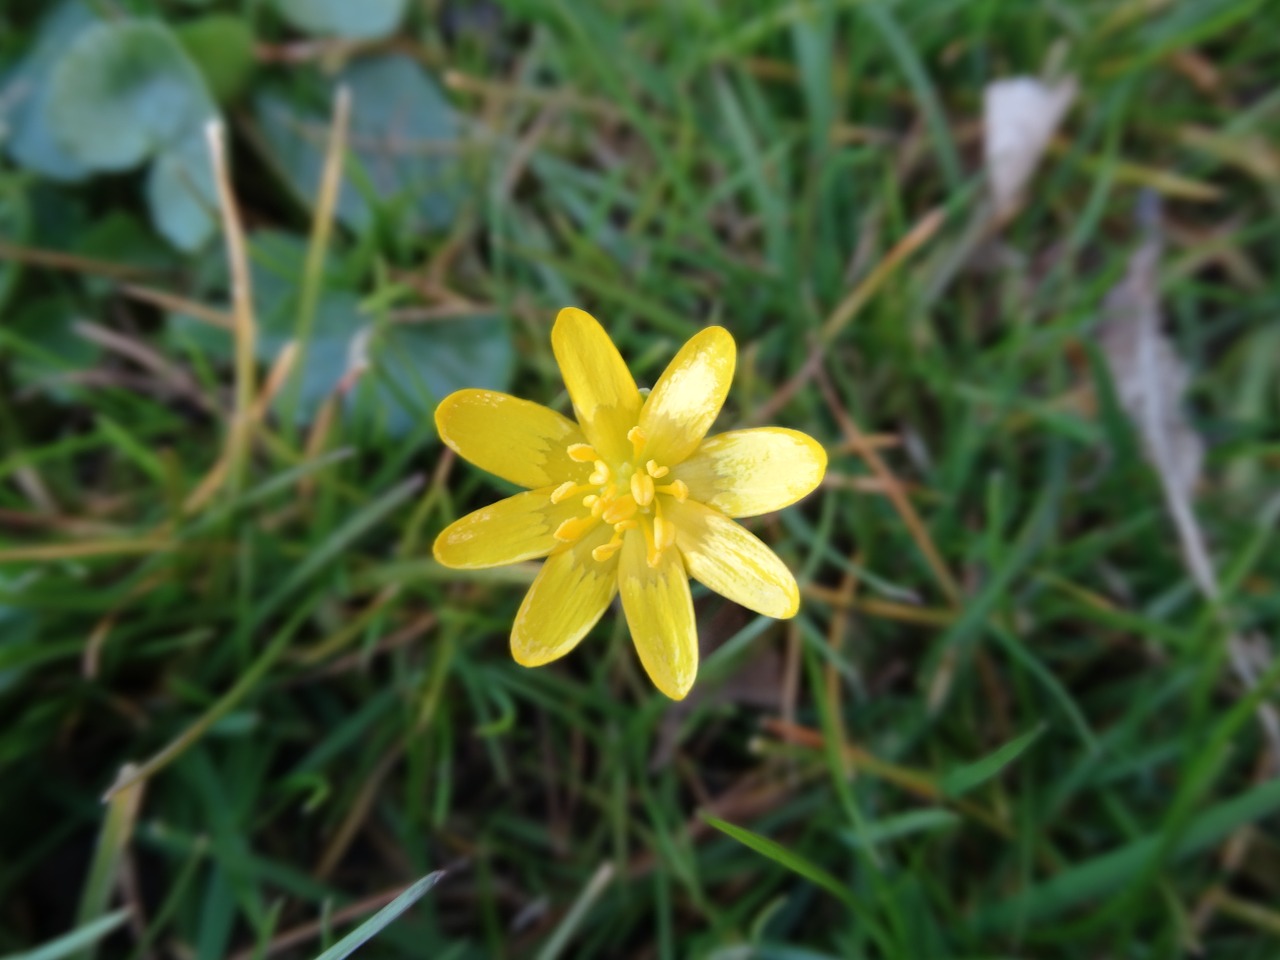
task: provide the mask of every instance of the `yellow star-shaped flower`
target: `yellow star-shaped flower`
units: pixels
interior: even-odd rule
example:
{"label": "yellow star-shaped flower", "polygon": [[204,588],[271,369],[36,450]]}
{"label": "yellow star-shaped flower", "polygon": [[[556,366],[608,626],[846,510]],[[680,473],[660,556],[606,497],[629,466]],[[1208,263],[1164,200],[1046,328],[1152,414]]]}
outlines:
{"label": "yellow star-shaped flower", "polygon": [[732,336],[722,327],[709,327],[688,340],[645,398],[611,340],[596,319],[574,307],[560,311],[552,331],[552,347],[574,407],[577,423],[543,406],[501,393],[474,389],[455,392],[441,402],[434,417],[443,442],[476,466],[528,489],[461,518],[443,530],[433,545],[437,561],[452,568],[479,569],[547,557],[520,608],[511,631],[512,656],[523,666],[539,666],[567,654],[588,633],[618,593],[640,660],[657,688],[672,699],[683,699],[695,681],[699,646],[688,576],[755,612],[786,619],[798,612],[799,592],[791,572],[767,546],[733,519],[775,511],[802,498],[820,483],[828,461],[823,447],[805,433],[781,428],[739,429],[704,439],[723,404],[735,370],[736,348]]}

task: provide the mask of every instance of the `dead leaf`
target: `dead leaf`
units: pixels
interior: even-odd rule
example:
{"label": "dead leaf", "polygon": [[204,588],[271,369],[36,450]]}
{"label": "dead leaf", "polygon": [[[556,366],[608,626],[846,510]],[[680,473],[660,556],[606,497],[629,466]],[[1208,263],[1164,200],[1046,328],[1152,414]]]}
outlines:
{"label": "dead leaf", "polygon": [[987,85],[984,92],[984,153],[996,219],[1005,220],[1018,209],[1024,190],[1078,92],[1075,77],[1066,77],[1051,83],[1024,76],[998,80]]}
{"label": "dead leaf", "polygon": [[[1178,535],[1183,561],[1203,596],[1213,604],[1221,599],[1221,588],[1205,536],[1194,510],[1193,496],[1201,474],[1205,445],[1184,414],[1183,397],[1190,379],[1188,369],[1161,330],[1157,275],[1162,246],[1158,195],[1148,190],[1138,211],[1147,237],[1132,255],[1124,279],[1107,295],[1099,340],[1123,409],[1137,427],[1146,457],[1159,476],[1166,503]],[[1217,612],[1227,630],[1228,657],[1235,675],[1247,690],[1257,686],[1261,670],[1251,654],[1250,641],[1232,630],[1227,610]],[[1280,716],[1272,704],[1265,702],[1258,706],[1258,719],[1270,743],[1273,764],[1280,769]]]}
{"label": "dead leaf", "polygon": [[1156,273],[1162,248],[1158,237],[1148,238],[1132,255],[1125,278],[1108,294],[1104,306],[1104,321],[1100,333],[1100,346],[1108,364],[1122,408],[1138,428],[1147,457],[1176,497],[1189,501],[1199,478],[1204,456],[1204,443],[1186,418],[1182,400],[1190,381],[1189,371],[1161,330]]}

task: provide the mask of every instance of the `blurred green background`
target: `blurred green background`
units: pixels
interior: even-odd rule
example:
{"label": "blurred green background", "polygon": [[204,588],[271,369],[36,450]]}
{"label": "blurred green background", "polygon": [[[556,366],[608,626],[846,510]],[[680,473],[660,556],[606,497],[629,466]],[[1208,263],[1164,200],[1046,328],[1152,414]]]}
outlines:
{"label": "blurred green background", "polygon": [[[1280,461],[1280,37],[1264,0],[702,0],[359,0],[4,0],[0,19],[0,954],[127,958],[313,957],[358,930],[364,957],[1058,958],[1273,957],[1280,955],[1280,795],[1270,638],[1280,626],[1277,472]],[[805,602],[795,621],[770,622],[696,588],[704,662],[692,696],[675,706],[646,681],[617,614],[563,661],[532,671],[511,662],[506,633],[536,564],[474,574],[440,569],[429,553],[439,528],[510,489],[441,451],[430,414],[451,389],[489,386],[567,410],[547,335],[556,310],[572,303],[602,320],[644,386],[703,324],[724,323],[739,341],[739,373],[717,429],[773,422],[812,433],[832,458],[826,484],[799,506],[749,524],[798,574]],[[246,330],[205,128],[222,121],[257,334]],[[395,922],[376,912],[407,889]]]}

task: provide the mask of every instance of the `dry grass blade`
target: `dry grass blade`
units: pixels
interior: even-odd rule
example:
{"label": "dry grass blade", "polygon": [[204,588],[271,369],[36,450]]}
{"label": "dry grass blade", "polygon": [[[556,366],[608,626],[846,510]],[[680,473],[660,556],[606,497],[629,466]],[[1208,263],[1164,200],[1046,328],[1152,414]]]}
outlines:
{"label": "dry grass blade", "polygon": [[[1126,276],[1107,296],[1099,340],[1122,406],[1138,430],[1146,457],[1158,473],[1166,504],[1178,533],[1183,559],[1200,592],[1213,604],[1221,599],[1220,584],[1192,503],[1204,456],[1203,441],[1191,426],[1181,406],[1190,375],[1161,329],[1157,274],[1162,247],[1157,195],[1148,192],[1141,214],[1148,236],[1130,258]],[[1244,638],[1234,632],[1228,637],[1229,657],[1235,674],[1249,688],[1256,686],[1258,673]],[[1262,704],[1258,717],[1271,744],[1274,761],[1280,768],[1280,718],[1271,704]]]}

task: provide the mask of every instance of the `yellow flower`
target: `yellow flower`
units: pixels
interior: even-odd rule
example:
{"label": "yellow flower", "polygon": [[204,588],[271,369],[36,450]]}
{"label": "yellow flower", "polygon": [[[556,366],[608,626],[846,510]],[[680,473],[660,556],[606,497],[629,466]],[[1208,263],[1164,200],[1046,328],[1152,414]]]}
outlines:
{"label": "yellow flower", "polygon": [[646,398],[642,395],[612,341],[596,319],[576,308],[560,311],[550,338],[578,423],[543,406],[501,393],[475,389],[455,392],[439,404],[434,417],[443,442],[472,464],[529,490],[474,512],[449,525],[434,542],[434,555],[441,564],[460,569],[485,568],[547,557],[516,615],[511,636],[512,656],[523,666],[539,666],[567,654],[589,632],[618,593],[640,661],[656,686],[672,699],[682,699],[696,679],[698,644],[688,576],[755,612],[786,619],[798,612],[799,592],[792,574],[770,548],[732,519],[776,511],[810,493],[823,478],[827,460],[823,447],[803,433],[778,427],[736,430],[703,439],[720,410],[734,374],[736,350],[732,336],[722,327],[708,327],[685,343]]}

